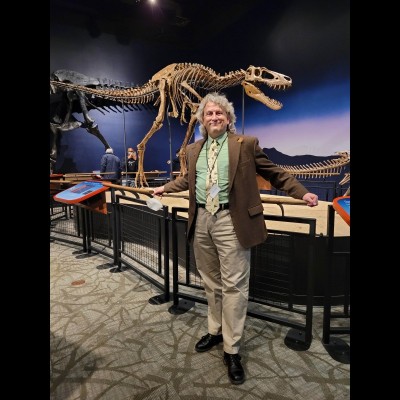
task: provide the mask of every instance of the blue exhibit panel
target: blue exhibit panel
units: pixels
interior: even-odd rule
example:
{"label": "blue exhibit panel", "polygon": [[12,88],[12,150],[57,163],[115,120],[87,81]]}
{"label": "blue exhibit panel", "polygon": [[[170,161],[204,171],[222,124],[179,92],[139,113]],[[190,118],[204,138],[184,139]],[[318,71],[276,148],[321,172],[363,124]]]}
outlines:
{"label": "blue exhibit panel", "polygon": [[350,226],[350,196],[340,196],[342,197],[338,197],[333,200],[333,207],[349,226]]}
{"label": "blue exhibit panel", "polygon": [[71,204],[79,203],[87,199],[92,197],[97,194],[108,190],[108,187],[103,186],[103,184],[99,182],[93,181],[84,181],[53,196],[53,198],[57,201],[65,203],[73,203]]}

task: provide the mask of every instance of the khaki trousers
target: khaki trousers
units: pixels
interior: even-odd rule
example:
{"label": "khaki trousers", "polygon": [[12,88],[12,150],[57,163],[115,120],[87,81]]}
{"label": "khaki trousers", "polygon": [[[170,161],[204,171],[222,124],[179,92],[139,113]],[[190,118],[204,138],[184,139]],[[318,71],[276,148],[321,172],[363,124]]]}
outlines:
{"label": "khaki trousers", "polygon": [[237,239],[233,226],[229,210],[222,210],[213,216],[205,208],[198,208],[193,244],[197,268],[202,278],[208,303],[208,333],[215,335],[223,333],[223,350],[230,354],[238,354],[247,312],[250,270],[250,250],[241,246]]}

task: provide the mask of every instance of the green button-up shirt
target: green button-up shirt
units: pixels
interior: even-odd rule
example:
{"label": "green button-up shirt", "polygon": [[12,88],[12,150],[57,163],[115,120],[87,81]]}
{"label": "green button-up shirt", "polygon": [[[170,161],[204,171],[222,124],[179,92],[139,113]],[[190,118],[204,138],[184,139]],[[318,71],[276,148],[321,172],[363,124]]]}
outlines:
{"label": "green button-up shirt", "polygon": [[[219,150],[217,159],[218,173],[218,185],[220,189],[218,195],[220,204],[224,203],[228,203],[228,190],[229,178],[228,174],[229,168],[229,161],[227,137],[228,133],[226,131],[225,133],[216,138],[219,146]],[[213,139],[209,135],[207,140],[204,144],[199,155],[196,165],[196,202],[198,203],[205,204],[207,195],[206,192],[206,181],[208,170],[207,159],[208,161],[208,152]]]}

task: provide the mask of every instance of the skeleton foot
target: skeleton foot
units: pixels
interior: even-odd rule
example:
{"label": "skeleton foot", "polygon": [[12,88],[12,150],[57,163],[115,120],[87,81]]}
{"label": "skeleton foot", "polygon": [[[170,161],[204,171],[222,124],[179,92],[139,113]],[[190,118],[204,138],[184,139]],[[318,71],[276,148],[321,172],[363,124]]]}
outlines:
{"label": "skeleton foot", "polygon": [[135,180],[135,183],[136,187],[140,188],[144,188],[149,187],[149,184],[148,184],[144,174],[139,172],[138,172],[137,176]]}

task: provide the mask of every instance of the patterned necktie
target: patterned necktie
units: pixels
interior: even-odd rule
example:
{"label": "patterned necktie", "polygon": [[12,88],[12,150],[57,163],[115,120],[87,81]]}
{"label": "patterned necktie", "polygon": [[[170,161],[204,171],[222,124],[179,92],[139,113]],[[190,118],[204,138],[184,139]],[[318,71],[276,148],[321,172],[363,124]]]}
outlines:
{"label": "patterned necktie", "polygon": [[[217,192],[216,194],[210,189],[214,186],[218,186],[218,167],[217,169],[218,142],[215,140],[213,140],[210,147],[208,155],[208,163],[206,185],[206,191],[207,195],[206,204],[206,208],[213,216],[219,208],[219,197]],[[211,196],[214,195],[214,197]]]}

